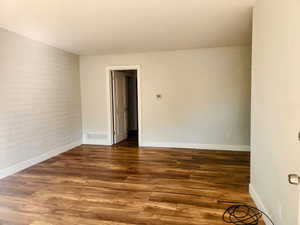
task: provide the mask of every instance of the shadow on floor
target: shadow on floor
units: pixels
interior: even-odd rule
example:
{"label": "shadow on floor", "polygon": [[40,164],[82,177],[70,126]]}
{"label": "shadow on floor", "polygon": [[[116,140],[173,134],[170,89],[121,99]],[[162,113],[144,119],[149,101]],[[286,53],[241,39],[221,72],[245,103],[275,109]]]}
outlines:
{"label": "shadow on floor", "polygon": [[129,131],[128,133],[128,137],[127,139],[123,141],[113,145],[113,147],[138,147],[138,131]]}

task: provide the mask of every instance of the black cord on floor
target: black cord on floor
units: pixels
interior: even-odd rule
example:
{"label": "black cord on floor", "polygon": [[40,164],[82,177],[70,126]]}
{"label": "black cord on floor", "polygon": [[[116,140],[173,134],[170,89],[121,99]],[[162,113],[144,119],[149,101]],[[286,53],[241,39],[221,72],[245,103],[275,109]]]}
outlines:
{"label": "black cord on floor", "polygon": [[264,212],[254,207],[248,205],[242,202],[227,201],[223,201],[219,200],[218,203],[227,204],[234,204],[225,210],[223,217],[224,222],[229,223],[236,225],[258,225],[259,221],[262,217],[263,215],[274,225],[276,225],[274,223],[268,215]]}

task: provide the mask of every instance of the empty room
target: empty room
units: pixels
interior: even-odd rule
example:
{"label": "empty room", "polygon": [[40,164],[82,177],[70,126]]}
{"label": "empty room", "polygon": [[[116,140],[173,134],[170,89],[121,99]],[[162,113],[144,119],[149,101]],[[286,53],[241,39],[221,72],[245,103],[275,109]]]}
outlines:
{"label": "empty room", "polygon": [[300,225],[300,56],[300,0],[147,0],[0,0],[0,225],[256,225]]}

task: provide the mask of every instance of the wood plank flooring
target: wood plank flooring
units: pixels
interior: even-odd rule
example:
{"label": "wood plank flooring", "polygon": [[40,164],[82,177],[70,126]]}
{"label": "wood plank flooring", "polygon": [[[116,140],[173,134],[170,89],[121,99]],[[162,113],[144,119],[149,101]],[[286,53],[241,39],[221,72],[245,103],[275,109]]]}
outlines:
{"label": "wood plank flooring", "polygon": [[249,172],[249,153],[241,152],[176,149],[144,148],[137,148],[133,142],[125,142],[112,147],[96,146],[81,146],[12,176],[0,180],[0,225],[128,225],[132,224],[141,225],[217,225],[226,224],[220,219],[226,206],[218,204],[216,200],[234,200],[246,202],[253,204],[248,194]]}

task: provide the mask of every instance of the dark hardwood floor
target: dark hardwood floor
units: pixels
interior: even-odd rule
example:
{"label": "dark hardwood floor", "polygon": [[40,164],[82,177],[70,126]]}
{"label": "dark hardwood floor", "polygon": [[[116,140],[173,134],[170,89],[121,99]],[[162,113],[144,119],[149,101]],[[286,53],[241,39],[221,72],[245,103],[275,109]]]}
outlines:
{"label": "dark hardwood floor", "polygon": [[127,225],[131,224],[142,225],[217,225],[226,224],[220,219],[226,205],[217,204],[217,200],[234,200],[246,202],[253,204],[248,194],[249,172],[249,153],[241,152],[176,149],[144,148],[137,148],[132,140],[111,147],[97,146],[81,146],[0,181],[0,225]]}
{"label": "dark hardwood floor", "polygon": [[129,131],[128,134],[128,138],[126,140],[114,145],[114,147],[120,147],[133,148],[137,148],[138,146],[138,131]]}

